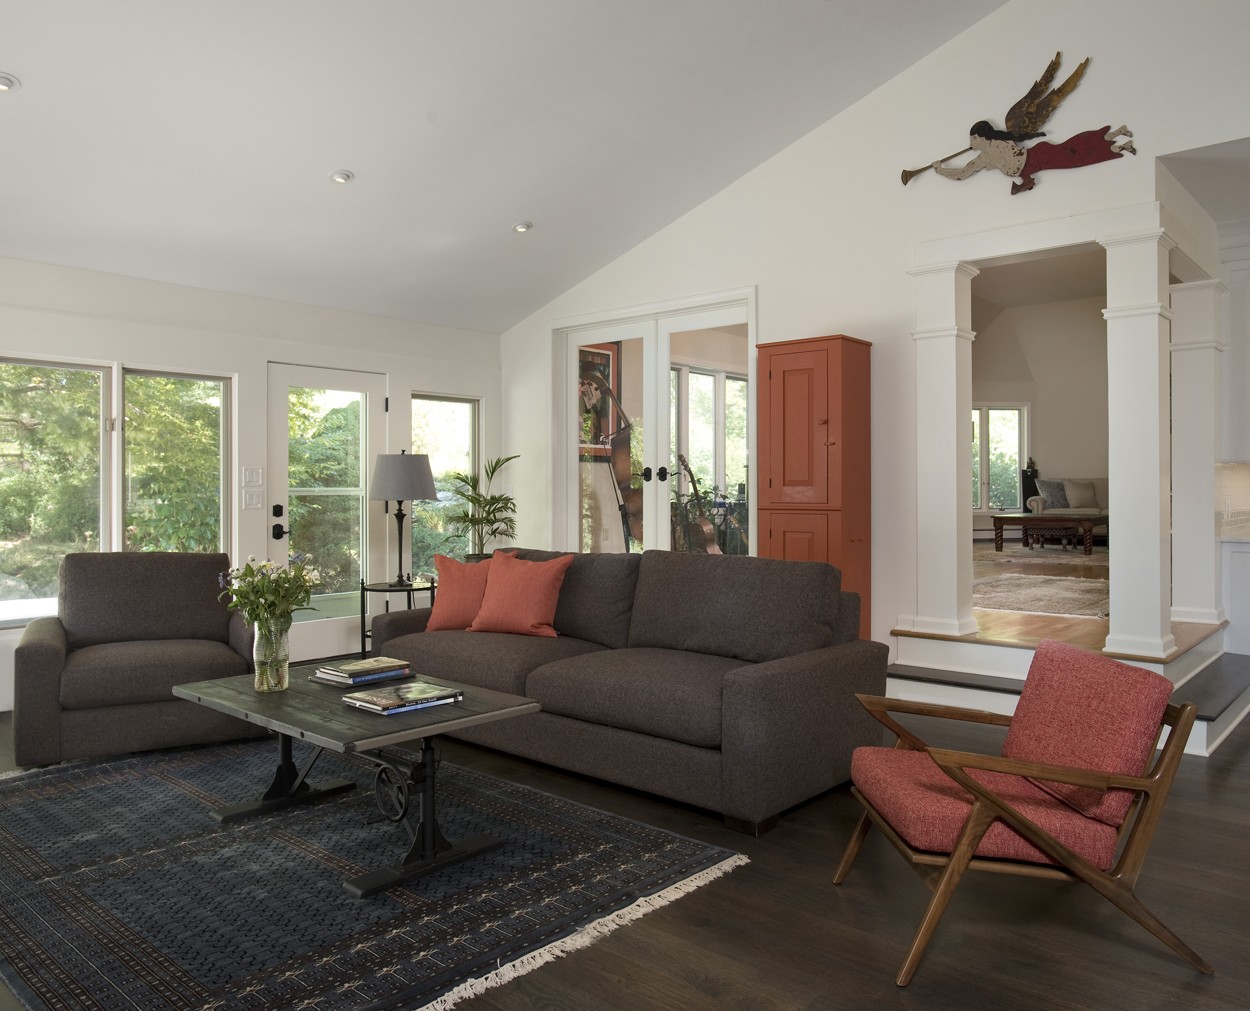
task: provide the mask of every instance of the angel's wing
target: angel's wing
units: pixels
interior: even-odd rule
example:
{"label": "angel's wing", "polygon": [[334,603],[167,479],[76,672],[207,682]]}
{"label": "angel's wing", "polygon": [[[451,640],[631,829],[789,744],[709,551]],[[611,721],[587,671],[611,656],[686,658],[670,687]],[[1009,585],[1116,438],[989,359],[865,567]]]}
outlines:
{"label": "angel's wing", "polygon": [[1041,136],[1041,128],[1063,100],[1079,83],[1089,63],[1088,57],[1080,63],[1070,76],[1057,88],[1049,89],[1060,64],[1061,54],[1057,53],[1043,74],[1020,100],[1011,107],[1005,118],[1006,130],[1018,140]]}

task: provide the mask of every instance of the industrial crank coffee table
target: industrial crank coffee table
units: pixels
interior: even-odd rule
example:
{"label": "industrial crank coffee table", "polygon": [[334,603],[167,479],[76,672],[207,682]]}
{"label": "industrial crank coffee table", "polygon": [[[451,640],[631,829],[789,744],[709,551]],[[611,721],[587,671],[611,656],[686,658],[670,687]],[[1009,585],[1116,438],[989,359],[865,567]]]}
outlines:
{"label": "industrial crank coffee table", "polygon": [[[436,762],[432,740],[438,734],[540,711],[539,703],[527,698],[437,679],[464,692],[463,701],[386,716],[345,705],[341,695],[360,688],[341,687],[307,681],[315,666],[290,669],[290,687],[283,692],[257,693],[250,675],[173,686],[174,695],[277,732],[278,762],[271,786],[256,800],[211,811],[212,817],[221,824],[323,799],[354,788],[354,782],[334,777],[314,786],[306,779],[323,750],[357,755],[375,766],[375,794],[381,813],[392,822],[409,821],[413,842],[401,862],[343,881],[346,892],[359,899],[499,846],[499,841],[484,835],[453,843],[441,835],[436,816]],[[314,751],[302,770],[295,767],[292,744],[297,740],[312,745]],[[419,819],[413,828],[408,818],[413,793],[418,801]],[[419,741],[420,755],[402,747]]]}

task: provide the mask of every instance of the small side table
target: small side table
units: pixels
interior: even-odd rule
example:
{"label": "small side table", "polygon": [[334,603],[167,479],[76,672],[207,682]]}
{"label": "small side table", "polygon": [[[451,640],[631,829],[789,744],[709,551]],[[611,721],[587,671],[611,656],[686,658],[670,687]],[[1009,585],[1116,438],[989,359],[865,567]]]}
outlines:
{"label": "small side table", "polygon": [[[368,625],[367,593],[380,593],[385,594],[402,593],[406,594],[406,604],[409,609],[414,608],[414,593],[428,591],[430,595],[430,604],[433,605],[436,591],[436,584],[429,582],[415,582],[405,585],[397,585],[390,583],[378,583],[368,584],[361,580],[360,585],[360,629],[361,643],[360,654],[362,659],[368,655],[368,641],[371,635]],[[389,597],[384,597],[384,610],[389,612]]]}

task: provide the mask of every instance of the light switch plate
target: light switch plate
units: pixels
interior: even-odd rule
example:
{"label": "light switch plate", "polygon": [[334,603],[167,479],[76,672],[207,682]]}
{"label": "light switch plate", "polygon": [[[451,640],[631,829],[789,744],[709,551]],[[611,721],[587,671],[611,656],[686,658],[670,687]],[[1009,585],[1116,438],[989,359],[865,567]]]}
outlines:
{"label": "light switch plate", "polygon": [[261,486],[263,483],[263,468],[257,467],[243,467],[243,486]]}
{"label": "light switch plate", "polygon": [[258,490],[245,490],[243,496],[243,509],[259,509],[263,508],[263,498],[262,493]]}

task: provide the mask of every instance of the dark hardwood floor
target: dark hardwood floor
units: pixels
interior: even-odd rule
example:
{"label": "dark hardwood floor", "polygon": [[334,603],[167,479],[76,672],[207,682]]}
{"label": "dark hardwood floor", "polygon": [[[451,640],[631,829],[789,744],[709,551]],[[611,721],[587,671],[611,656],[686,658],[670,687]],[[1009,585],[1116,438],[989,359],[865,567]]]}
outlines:
{"label": "dark hardwood floor", "polygon": [[[1215,977],[1204,977],[1086,887],[973,873],[965,878],[911,986],[900,990],[892,983],[927,902],[927,889],[882,838],[871,835],[845,885],[834,887],[830,878],[859,809],[844,787],[789,812],[775,830],[756,840],[730,832],[713,815],[455,742],[441,745],[445,759],[745,853],[752,862],[591,945],[460,1005],[466,1011],[594,1011],[828,1009],[1244,1009],[1250,1000],[1250,726],[1243,723],[1209,760],[1186,756],[1138,890],[1139,896],[1217,969]],[[965,727],[940,735],[922,720],[930,740],[950,746],[997,750],[996,731]],[[0,716],[0,772],[12,769],[11,716]],[[0,1008],[17,1008],[11,995],[4,993]]]}

